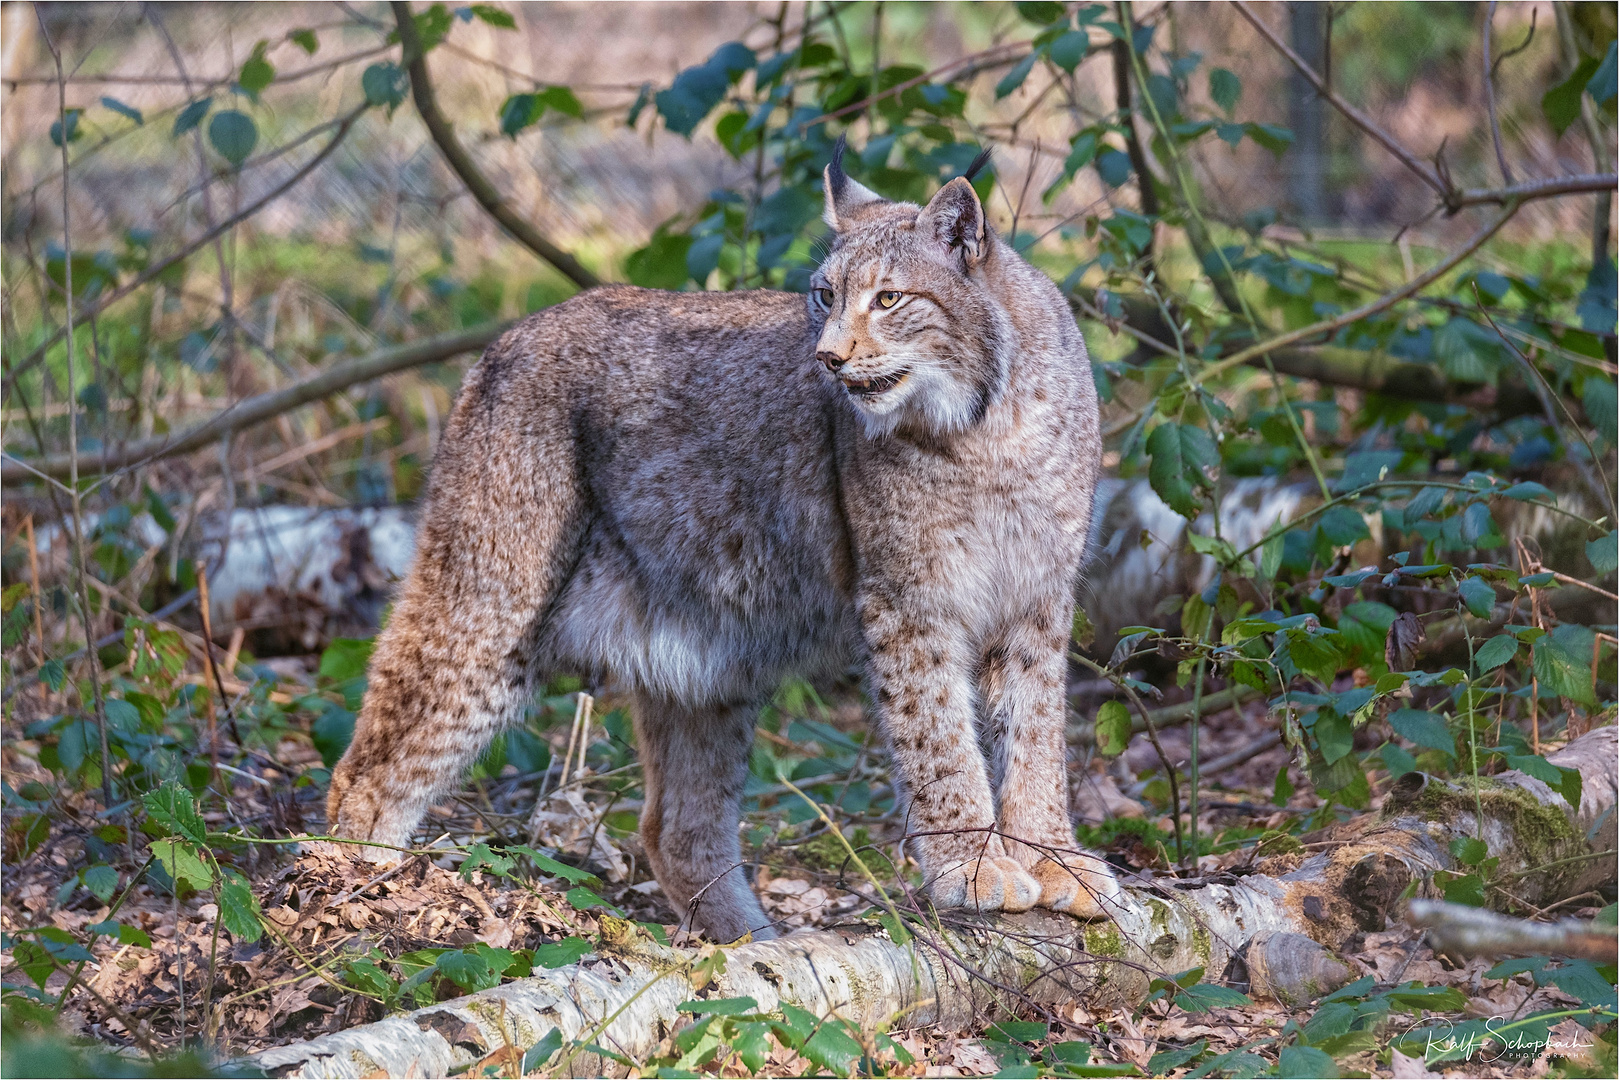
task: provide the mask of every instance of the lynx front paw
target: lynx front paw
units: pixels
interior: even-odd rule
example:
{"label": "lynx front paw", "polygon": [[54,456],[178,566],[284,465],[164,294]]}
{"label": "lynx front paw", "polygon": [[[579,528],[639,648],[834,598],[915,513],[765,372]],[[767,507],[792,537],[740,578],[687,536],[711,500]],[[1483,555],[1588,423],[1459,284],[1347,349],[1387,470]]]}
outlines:
{"label": "lynx front paw", "polygon": [[1006,911],[1015,912],[1028,910],[1040,900],[1041,884],[1011,857],[987,855],[981,858],[947,867],[934,880],[929,891],[934,903],[940,907],[961,907],[977,911]]}
{"label": "lynx front paw", "polygon": [[1056,911],[1066,912],[1081,918],[1095,918],[1107,915],[1110,902],[1122,894],[1122,890],[1110,866],[1101,857],[1077,852],[1065,852],[1061,861],[1049,857],[1041,859],[1028,871],[1039,885],[1039,904]]}

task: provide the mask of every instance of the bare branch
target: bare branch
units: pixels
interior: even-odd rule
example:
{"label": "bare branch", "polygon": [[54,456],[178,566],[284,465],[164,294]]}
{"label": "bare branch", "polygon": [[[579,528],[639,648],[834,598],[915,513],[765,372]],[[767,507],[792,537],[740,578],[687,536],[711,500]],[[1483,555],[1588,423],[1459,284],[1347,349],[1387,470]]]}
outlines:
{"label": "bare branch", "polygon": [[446,161],[482,207],[516,239],[582,289],[600,285],[600,279],[576,260],[572,255],[554,244],[510,208],[498,190],[481,171],[460,142],[438,104],[408,0],[395,0],[392,5],[410,78],[414,102],[432,138]]}
{"label": "bare branch", "polygon": [[[340,119],[332,137],[313,158],[274,189],[227,219],[214,226],[167,258],[149,267],[129,282],[88,304],[79,314],[80,318],[92,318],[158,277],[218,237],[254,215],[303,180],[331,155],[347,135],[353,124],[370,106],[361,105]],[[20,375],[36,366],[45,357],[46,353],[66,336],[66,327],[59,329],[8,371],[5,376],[5,385],[9,389]]]}
{"label": "bare branch", "polygon": [[1610,172],[1601,174],[1581,174],[1530,181],[1498,189],[1465,189],[1454,193],[1446,208],[1453,210],[1475,205],[1502,205],[1511,201],[1524,202],[1573,194],[1610,192],[1619,186],[1619,174]]}
{"label": "bare branch", "polygon": [[1415,173],[1442,197],[1450,196],[1451,189],[1434,169],[1420,159],[1368,116],[1336,94],[1317,73],[1264,22],[1245,0],[1233,0],[1234,5],[1242,16],[1315,87],[1320,95]]}
{"label": "bare branch", "polygon": [[[247,399],[179,435],[146,439],[94,456],[81,456],[78,460],[80,472],[104,472],[183,453],[211,443],[226,434],[245,429],[359,383],[406,369],[484,348],[508,328],[508,323],[483,325],[377,351],[344,364],[340,364],[294,384]],[[61,454],[39,459],[8,458],[0,468],[0,480],[9,485],[42,476],[64,476],[70,469],[70,454]]]}

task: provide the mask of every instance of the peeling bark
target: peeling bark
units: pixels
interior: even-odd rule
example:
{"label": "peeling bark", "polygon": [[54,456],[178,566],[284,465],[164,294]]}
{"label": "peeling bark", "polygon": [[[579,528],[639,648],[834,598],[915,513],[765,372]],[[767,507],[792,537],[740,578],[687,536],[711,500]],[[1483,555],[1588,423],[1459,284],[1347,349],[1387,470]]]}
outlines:
{"label": "peeling bark", "polygon": [[[1257,947],[1265,993],[1315,997],[1348,980],[1349,968],[1291,938],[1303,934],[1327,950],[1343,949],[1358,932],[1383,928],[1408,883],[1429,882],[1435,870],[1456,868],[1447,848],[1452,838],[1476,835],[1478,804],[1484,805],[1483,830],[1492,853],[1501,856],[1500,881],[1519,873],[1517,898],[1543,904],[1614,878],[1614,807],[1619,768],[1615,727],[1594,730],[1549,758],[1585,774],[1584,794],[1577,812],[1541,782],[1514,771],[1491,778],[1478,793],[1433,779],[1403,783],[1384,809],[1354,835],[1321,854],[1279,856],[1259,864],[1264,873],[1130,883],[1107,920],[1087,924],[1048,911],[979,919],[956,915],[899,945],[872,921],[728,949],[725,971],[700,992],[692,984],[693,954],[649,942],[633,924],[604,919],[606,941],[594,958],[449,1002],[253,1056],[242,1063],[276,1077],[444,1076],[513,1046],[521,1053],[558,1027],[566,1041],[592,1042],[633,1060],[645,1057],[684,1022],[677,1006],[688,998],[750,996],[767,1012],[784,1002],[871,1028],[928,1026],[961,1031],[1022,998],[1039,1005],[1080,1000],[1094,1010],[1136,1004],[1145,996],[1151,977],[1202,967],[1207,981],[1250,979],[1248,952]],[[620,1074],[623,1068],[595,1054],[579,1054],[564,1071],[577,1076]],[[1492,892],[1502,907],[1512,899]]]}

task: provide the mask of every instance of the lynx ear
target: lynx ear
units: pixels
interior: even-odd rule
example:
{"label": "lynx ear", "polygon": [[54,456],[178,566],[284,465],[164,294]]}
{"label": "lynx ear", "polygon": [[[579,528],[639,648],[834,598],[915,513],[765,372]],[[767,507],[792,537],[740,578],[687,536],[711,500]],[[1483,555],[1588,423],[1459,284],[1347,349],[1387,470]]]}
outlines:
{"label": "lynx ear", "polygon": [[846,147],[846,139],[841,135],[834,149],[831,161],[824,171],[825,206],[822,219],[836,232],[842,232],[849,221],[850,217],[859,207],[875,202],[884,201],[881,196],[848,177],[843,168],[843,158]]}
{"label": "lynx ear", "polygon": [[988,251],[984,211],[976,192],[966,178],[958,177],[943,186],[918,216],[915,227],[924,235],[932,237],[949,249],[960,250],[969,266],[978,263]]}

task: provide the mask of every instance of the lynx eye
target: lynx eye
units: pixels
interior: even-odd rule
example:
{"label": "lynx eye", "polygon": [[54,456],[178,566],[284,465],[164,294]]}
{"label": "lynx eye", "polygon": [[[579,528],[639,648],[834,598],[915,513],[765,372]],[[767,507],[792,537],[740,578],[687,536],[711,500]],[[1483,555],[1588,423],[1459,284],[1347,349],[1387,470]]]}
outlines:
{"label": "lynx eye", "polygon": [[819,304],[829,310],[832,305],[834,297],[833,291],[830,288],[823,287],[815,289],[815,297]]}
{"label": "lynx eye", "polygon": [[894,307],[902,296],[901,292],[890,290],[881,292],[877,295],[876,299],[879,306],[884,309],[888,309]]}

